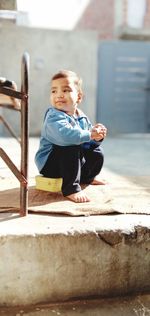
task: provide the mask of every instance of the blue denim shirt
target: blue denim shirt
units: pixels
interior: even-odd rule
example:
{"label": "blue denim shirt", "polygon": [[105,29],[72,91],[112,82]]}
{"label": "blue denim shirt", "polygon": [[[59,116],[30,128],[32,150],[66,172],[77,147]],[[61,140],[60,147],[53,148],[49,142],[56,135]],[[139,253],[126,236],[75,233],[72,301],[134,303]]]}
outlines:
{"label": "blue denim shirt", "polygon": [[44,166],[47,160],[49,155],[53,149],[53,145],[65,146],[78,145],[90,142],[90,134],[91,136],[90,130],[92,129],[92,125],[88,118],[83,112],[79,110],[79,116],[75,117],[67,114],[66,113],[56,109],[54,107],[50,106],[46,112],[42,129],[39,148],[35,156],[35,162],[37,167],[40,172]]}

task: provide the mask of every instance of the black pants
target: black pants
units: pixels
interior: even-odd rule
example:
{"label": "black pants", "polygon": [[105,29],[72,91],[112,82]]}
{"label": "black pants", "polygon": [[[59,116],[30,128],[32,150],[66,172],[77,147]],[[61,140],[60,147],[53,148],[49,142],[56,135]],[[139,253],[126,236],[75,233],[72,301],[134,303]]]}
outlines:
{"label": "black pants", "polygon": [[63,178],[62,191],[63,195],[66,196],[76,192],[82,191],[80,185],[82,183],[89,184],[94,178],[101,170],[103,165],[104,157],[102,149],[100,146],[91,146],[85,149],[83,145],[65,146],[60,146],[54,145],[52,153],[50,154],[46,163],[40,173],[45,177],[58,178],[60,177]]}

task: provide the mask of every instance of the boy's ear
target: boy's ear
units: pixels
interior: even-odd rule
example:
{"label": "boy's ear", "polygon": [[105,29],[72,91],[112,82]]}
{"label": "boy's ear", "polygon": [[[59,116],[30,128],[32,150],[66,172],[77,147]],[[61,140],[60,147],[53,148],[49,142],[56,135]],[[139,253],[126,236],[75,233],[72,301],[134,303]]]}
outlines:
{"label": "boy's ear", "polygon": [[83,95],[80,91],[78,94],[77,104],[78,103],[80,103],[82,101]]}

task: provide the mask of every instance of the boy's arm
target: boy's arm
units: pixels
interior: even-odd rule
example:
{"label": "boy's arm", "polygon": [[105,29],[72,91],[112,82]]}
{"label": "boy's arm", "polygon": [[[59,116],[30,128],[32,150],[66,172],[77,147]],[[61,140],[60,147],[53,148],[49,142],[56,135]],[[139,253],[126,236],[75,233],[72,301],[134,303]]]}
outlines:
{"label": "boy's arm", "polygon": [[72,120],[69,122],[65,115],[61,112],[58,117],[58,115],[51,115],[46,117],[44,124],[44,133],[46,137],[50,142],[60,146],[78,145],[83,143],[86,142],[90,141],[91,137],[91,131],[87,130],[84,130]]}

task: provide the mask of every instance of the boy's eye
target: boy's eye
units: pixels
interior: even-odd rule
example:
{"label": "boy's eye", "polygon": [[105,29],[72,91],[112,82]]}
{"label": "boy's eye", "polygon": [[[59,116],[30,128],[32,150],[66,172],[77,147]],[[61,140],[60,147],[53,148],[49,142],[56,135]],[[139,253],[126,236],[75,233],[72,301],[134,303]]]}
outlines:
{"label": "boy's eye", "polygon": [[71,89],[64,89],[63,92],[71,92]]}
{"label": "boy's eye", "polygon": [[56,91],[57,90],[52,90],[51,92],[53,95]]}

